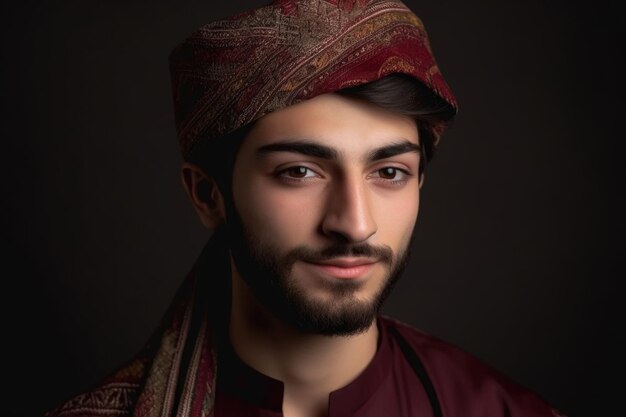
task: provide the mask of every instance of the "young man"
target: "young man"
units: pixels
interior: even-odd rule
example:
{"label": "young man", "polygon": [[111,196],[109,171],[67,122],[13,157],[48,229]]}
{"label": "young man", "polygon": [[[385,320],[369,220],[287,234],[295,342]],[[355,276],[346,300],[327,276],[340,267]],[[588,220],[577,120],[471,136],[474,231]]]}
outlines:
{"label": "young man", "polygon": [[91,392],[80,395],[47,415],[51,416],[283,416],[292,417],[353,416],[555,416],[559,414],[537,396],[506,379],[458,349],[378,313],[382,304],[403,270],[417,217],[424,169],[446,124],[456,112],[456,101],[437,68],[420,20],[399,1],[365,1],[285,0],[202,27],[175,49],[171,58],[178,137],[185,160],[182,170],[183,184],[203,225],[216,232],[174,301],[161,327],[141,354]]}

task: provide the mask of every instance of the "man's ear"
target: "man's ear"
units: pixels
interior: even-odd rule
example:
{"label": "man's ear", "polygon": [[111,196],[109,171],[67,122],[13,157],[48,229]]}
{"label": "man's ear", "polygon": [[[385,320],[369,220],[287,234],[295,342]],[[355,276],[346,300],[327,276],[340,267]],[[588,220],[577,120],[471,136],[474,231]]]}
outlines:
{"label": "man's ear", "polygon": [[222,194],[213,178],[208,176],[203,169],[196,165],[188,162],[184,162],[181,169],[181,178],[183,185],[202,224],[206,227],[213,230],[217,228],[225,219],[225,213],[224,200]]}

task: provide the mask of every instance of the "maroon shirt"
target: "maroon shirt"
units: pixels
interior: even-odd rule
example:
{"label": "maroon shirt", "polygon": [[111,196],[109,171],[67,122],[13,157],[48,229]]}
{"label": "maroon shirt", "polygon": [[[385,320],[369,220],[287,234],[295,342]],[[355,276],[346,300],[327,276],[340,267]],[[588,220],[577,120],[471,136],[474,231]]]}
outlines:
{"label": "maroon shirt", "polygon": [[[372,361],[356,379],[343,388],[330,393],[329,400],[328,417],[434,417],[436,407],[443,417],[564,417],[539,396],[492,369],[471,355],[454,346],[387,317],[380,316],[377,320],[379,335],[377,351]],[[281,417],[284,387],[282,382],[258,372],[241,361],[234,353],[230,344],[225,344],[219,354],[214,417]],[[401,342],[410,353],[404,354],[400,346]]]}
{"label": "maroon shirt", "polygon": [[[432,417],[432,411],[428,398],[421,382],[402,353],[395,338],[390,335],[387,328],[388,323],[379,318],[377,322],[379,330],[378,348],[374,358],[362,373],[353,381],[344,387],[330,393],[329,400],[328,417],[378,417],[415,416]],[[224,351],[220,351],[218,366],[218,378],[216,386],[215,417],[278,417],[283,415],[282,410],[284,387],[283,382],[262,374],[241,361],[234,353],[231,346],[224,344]]]}

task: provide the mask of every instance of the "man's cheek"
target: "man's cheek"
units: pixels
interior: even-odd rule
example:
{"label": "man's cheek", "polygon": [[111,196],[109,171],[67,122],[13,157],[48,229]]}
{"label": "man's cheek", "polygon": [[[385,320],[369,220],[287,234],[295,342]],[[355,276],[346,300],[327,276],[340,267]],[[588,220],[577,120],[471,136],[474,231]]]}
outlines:
{"label": "man's cheek", "polygon": [[310,227],[316,212],[315,204],[313,204],[304,198],[284,193],[278,193],[270,191],[263,195],[259,195],[253,208],[255,218],[261,227],[270,227],[278,232],[283,231],[286,233],[296,233],[307,227]]}

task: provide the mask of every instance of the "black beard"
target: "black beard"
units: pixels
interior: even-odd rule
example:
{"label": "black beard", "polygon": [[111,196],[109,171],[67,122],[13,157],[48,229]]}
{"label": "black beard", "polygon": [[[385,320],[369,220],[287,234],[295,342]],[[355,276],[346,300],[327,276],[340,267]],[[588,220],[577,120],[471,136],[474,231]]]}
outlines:
{"label": "black beard", "polygon": [[[387,246],[372,246],[368,244],[354,244],[336,243],[321,250],[315,250],[305,247],[298,247],[281,256],[279,249],[269,245],[247,232],[238,215],[232,211],[227,229],[232,257],[240,275],[260,302],[280,320],[305,333],[333,336],[343,336],[359,334],[368,330],[404,269],[408,259],[410,244],[394,259],[392,250]],[[312,262],[331,259],[340,256],[365,256],[379,259],[380,263],[386,265],[387,275],[379,291],[368,301],[358,300],[353,294],[362,284],[349,280],[324,281],[329,293],[333,294],[333,300],[324,302],[309,299],[291,276],[292,267],[296,261]]]}

